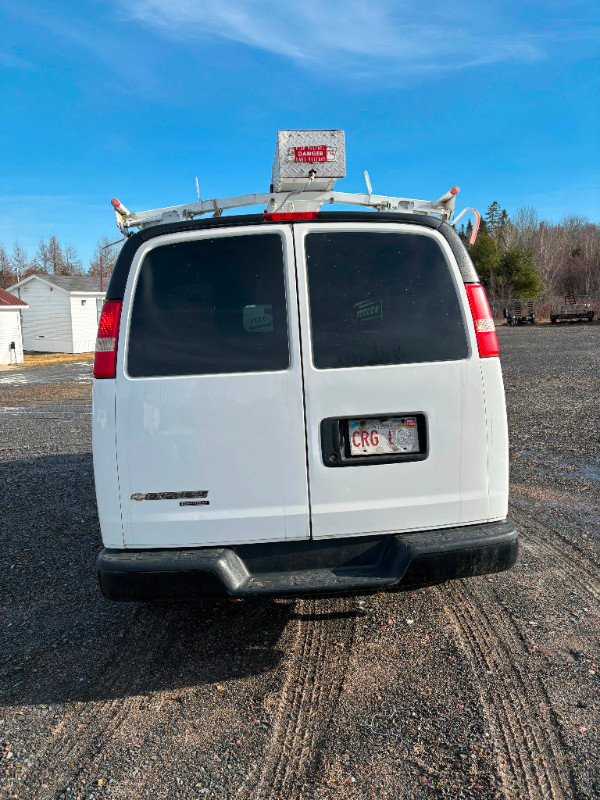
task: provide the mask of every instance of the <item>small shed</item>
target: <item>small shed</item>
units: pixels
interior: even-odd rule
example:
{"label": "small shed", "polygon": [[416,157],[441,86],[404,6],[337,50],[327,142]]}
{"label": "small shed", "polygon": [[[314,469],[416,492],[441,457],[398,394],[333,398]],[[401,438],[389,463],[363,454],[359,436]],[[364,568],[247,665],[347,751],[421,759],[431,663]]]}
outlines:
{"label": "small shed", "polygon": [[0,365],[23,363],[23,349],[21,315],[21,310],[29,308],[26,302],[0,288]]}
{"label": "small shed", "polygon": [[105,291],[100,291],[99,277],[84,276],[40,275],[34,274],[11,286],[10,290],[29,305],[29,310],[23,317],[23,346],[26,351],[72,353],[90,352],[94,350],[99,318],[105,295]]}

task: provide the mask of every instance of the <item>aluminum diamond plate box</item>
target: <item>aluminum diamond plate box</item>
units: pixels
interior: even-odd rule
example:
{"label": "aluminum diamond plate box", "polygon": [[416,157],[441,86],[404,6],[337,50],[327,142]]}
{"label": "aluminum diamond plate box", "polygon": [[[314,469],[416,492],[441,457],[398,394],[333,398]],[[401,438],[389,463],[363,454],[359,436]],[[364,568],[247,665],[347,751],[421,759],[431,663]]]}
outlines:
{"label": "aluminum diamond plate box", "polygon": [[313,180],[308,191],[328,191],[332,189],[337,179],[345,177],[345,149],[344,132],[340,130],[288,130],[278,132],[275,156],[272,173],[272,191],[278,192],[293,191],[305,185],[313,173]]}

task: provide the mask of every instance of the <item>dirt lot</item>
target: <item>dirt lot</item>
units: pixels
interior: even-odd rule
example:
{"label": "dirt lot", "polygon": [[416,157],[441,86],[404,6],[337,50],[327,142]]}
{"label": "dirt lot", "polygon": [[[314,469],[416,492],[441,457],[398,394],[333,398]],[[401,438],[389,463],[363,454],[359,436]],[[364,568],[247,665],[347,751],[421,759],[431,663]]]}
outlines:
{"label": "dirt lot", "polygon": [[292,800],[475,798],[600,798],[600,531],[598,520],[600,493],[600,325],[555,327],[499,328],[511,434],[512,484],[511,515],[523,535],[520,562],[511,572],[411,592],[350,598],[160,606],[110,604],[99,597],[93,564],[100,545],[90,453],[90,365],[74,363],[0,374],[0,798],[158,799],[165,798]]}

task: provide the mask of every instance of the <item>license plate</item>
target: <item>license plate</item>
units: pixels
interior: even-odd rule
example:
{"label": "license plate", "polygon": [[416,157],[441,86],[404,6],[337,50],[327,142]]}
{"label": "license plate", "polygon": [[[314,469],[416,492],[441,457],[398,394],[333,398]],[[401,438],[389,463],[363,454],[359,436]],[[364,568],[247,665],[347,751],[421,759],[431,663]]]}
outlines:
{"label": "license plate", "polygon": [[414,453],[419,451],[419,437],[416,417],[396,417],[387,419],[370,419],[352,420],[348,422],[350,452],[351,456],[379,455],[405,453]]}

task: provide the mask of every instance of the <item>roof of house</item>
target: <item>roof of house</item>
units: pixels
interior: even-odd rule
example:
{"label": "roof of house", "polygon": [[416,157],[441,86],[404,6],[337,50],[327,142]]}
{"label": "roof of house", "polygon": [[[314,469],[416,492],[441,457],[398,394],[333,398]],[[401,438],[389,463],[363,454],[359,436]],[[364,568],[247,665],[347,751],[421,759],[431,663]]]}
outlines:
{"label": "roof of house", "polygon": [[39,275],[45,280],[57,286],[70,292],[100,292],[100,282],[99,277],[83,275],[70,276],[58,275]]}
{"label": "roof of house", "polygon": [[0,307],[14,306],[15,307],[28,307],[28,304],[17,297],[13,295],[1,288],[0,289]]}
{"label": "roof of house", "polygon": [[[81,275],[68,276],[62,275],[51,275],[45,274],[33,274],[24,279],[10,288],[13,289],[17,286],[20,286],[33,278],[37,278],[69,292],[76,293],[101,293],[100,284],[100,280],[98,276]],[[107,278],[102,289],[102,295],[106,291]]]}

